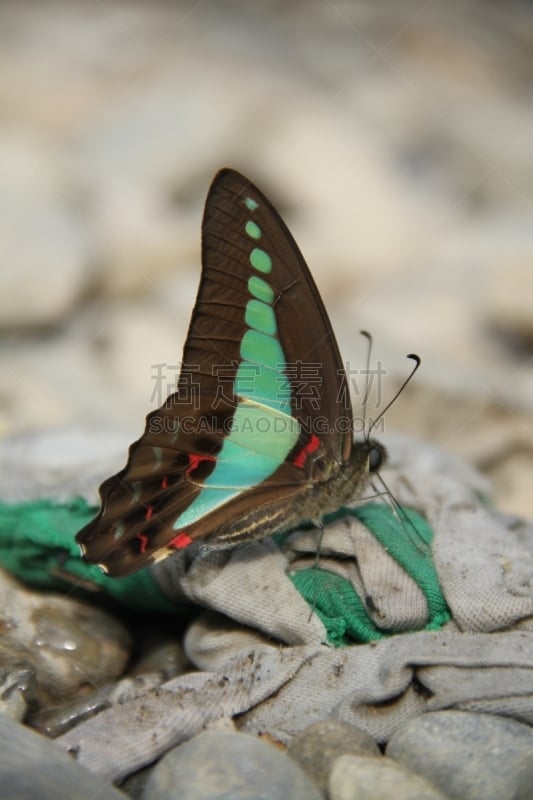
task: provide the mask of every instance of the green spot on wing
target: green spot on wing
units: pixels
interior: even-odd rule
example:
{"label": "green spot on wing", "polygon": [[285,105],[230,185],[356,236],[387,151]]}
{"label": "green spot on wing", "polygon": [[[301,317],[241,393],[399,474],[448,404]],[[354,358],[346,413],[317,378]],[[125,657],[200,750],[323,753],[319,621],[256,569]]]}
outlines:
{"label": "green spot on wing", "polygon": [[245,226],[245,231],[247,235],[251,238],[256,240],[260,239],[262,234],[261,230],[257,224],[253,220],[248,220]]}
{"label": "green spot on wing", "polygon": [[277,324],[273,308],[267,304],[255,299],[248,300],[245,312],[245,322],[251,328],[271,336],[275,335],[277,331]]}
{"label": "green spot on wing", "polygon": [[217,462],[217,474],[212,482],[216,486],[236,489],[243,491],[256,485],[270,475],[278,467],[280,462],[277,457],[261,452],[250,451],[231,436],[225,442],[225,446]]}
{"label": "green spot on wing", "polygon": [[259,248],[254,248],[250,254],[250,258],[249,259],[252,266],[260,272],[265,273],[270,273],[272,268],[272,262],[270,256],[263,250]]}
{"label": "green spot on wing", "polygon": [[282,369],[285,363],[285,357],[281,345],[278,340],[261,332],[254,330],[247,330],[243,337],[240,348],[240,354],[243,360],[262,365],[274,370]]}
{"label": "green spot on wing", "polygon": [[249,197],[247,197],[244,201],[244,202],[246,206],[250,211],[254,211],[258,208],[258,204],[256,201]]}
{"label": "green spot on wing", "polygon": [[204,488],[191,504],[177,519],[173,525],[174,530],[186,527],[196,522],[212,511],[235,497],[241,493],[243,489],[234,489],[209,487],[211,488]]}
{"label": "green spot on wing", "polygon": [[248,399],[285,413],[290,414],[291,410],[290,400],[291,396],[290,385],[284,372],[280,369],[273,369],[261,364],[253,364],[244,360],[239,366],[235,378],[235,392],[239,397]]}
{"label": "green spot on wing", "polygon": [[[275,460],[275,468],[281,464],[296,443],[300,434],[300,426],[297,420],[290,415],[265,405],[244,401],[238,404],[233,420],[230,435],[225,441],[221,452],[224,453],[226,441],[265,459],[264,466],[258,467],[262,462],[256,458],[256,468],[265,470],[262,480],[274,470],[266,471],[266,461]],[[248,471],[248,457],[245,470]]]}
{"label": "green spot on wing", "polygon": [[252,296],[266,303],[272,303],[275,294],[269,284],[257,275],[253,275],[249,278],[248,285],[248,290]]}

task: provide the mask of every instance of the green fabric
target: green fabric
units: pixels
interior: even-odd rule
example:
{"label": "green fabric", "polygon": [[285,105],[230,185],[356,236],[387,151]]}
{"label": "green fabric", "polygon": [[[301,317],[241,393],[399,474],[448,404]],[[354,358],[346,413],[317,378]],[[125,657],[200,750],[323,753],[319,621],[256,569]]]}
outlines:
{"label": "green fabric", "polygon": [[26,583],[45,589],[65,591],[69,589],[84,588],[89,585],[99,588],[129,608],[140,610],[176,611],[177,607],[165,597],[151,576],[149,570],[142,570],[133,575],[122,578],[112,578],[104,574],[98,566],[85,564],[75,540],[75,534],[94,517],[98,510],[79,498],[62,504],[47,500],[41,500],[16,504],[0,503],[0,562],[6,569]]}
{"label": "green fabric", "polygon": [[[419,586],[425,595],[428,606],[428,619],[424,629],[429,630],[439,629],[452,618],[442,592],[431,554],[431,543],[433,534],[426,520],[414,511],[402,508],[401,513],[403,519],[388,506],[381,504],[366,504],[355,509],[343,508],[326,518],[325,523],[350,515],[359,519],[370,531],[383,547],[403,568]],[[312,606],[325,625],[330,643],[336,646],[343,646],[356,642],[367,642],[391,636],[393,632],[380,629],[369,616],[364,604],[350,582],[334,573],[316,567],[291,573],[290,577],[298,591]]]}
{"label": "green fabric", "polygon": [[[161,591],[147,568],[125,578],[112,578],[104,574],[99,567],[84,563],[75,540],[75,534],[94,517],[98,510],[79,498],[65,503],[44,500],[15,504],[0,503],[0,563],[13,574],[27,583],[45,589],[64,591],[90,587],[101,590],[128,608],[179,613],[185,609],[182,605],[171,602]],[[429,612],[426,629],[438,629],[452,618],[441,591],[431,554],[432,532],[425,520],[413,511],[401,510],[404,521],[386,505],[368,504],[355,509],[344,508],[326,518],[326,523],[349,514],[357,517],[371,532],[388,552],[420,586],[427,600]],[[294,572],[290,577],[297,589],[321,618],[327,630],[329,641],[336,646],[372,641],[391,635],[390,631],[380,630],[370,618],[364,604],[348,581],[329,571],[314,568]]]}

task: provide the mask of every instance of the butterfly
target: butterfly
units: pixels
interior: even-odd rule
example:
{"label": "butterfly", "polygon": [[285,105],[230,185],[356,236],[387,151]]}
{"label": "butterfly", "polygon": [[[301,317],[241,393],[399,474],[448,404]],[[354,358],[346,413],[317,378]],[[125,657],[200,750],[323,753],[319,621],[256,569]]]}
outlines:
{"label": "butterfly", "polygon": [[207,196],[202,225],[202,275],[183,354],[182,367],[176,390],[159,409],[148,415],[143,436],[130,446],[127,466],[100,486],[101,508],[97,516],[76,535],[86,561],[97,564],[108,574],[121,577],[180,551],[228,547],[293,529],[304,522],[318,522],[323,516],[359,496],[371,476],[387,458],[384,447],[371,438],[353,442],[353,416],[346,373],[326,310],[305,260],[281,216],[256,186],[236,171],[225,168],[216,174]]}

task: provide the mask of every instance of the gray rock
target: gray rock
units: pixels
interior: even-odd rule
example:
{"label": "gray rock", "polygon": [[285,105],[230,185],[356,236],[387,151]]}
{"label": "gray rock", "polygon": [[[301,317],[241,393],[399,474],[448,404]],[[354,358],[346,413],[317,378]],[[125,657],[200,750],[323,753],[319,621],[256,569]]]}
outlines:
{"label": "gray rock", "polygon": [[293,737],[288,749],[289,755],[297,761],[303,769],[315,782],[323,792],[327,789],[329,775],[334,762],[343,754],[347,754],[371,756],[381,756],[379,747],[369,734],[347,723],[332,719],[320,721],[309,726]]}
{"label": "gray rock", "polygon": [[96,797],[100,800],[124,800],[125,795],[76,764],[74,760],[64,753],[51,742],[38,734],[0,714],[0,774],[1,796],[3,800],[92,800]]}
{"label": "gray rock", "polygon": [[121,789],[127,796],[133,800],[142,800],[145,787],[148,780],[155,767],[151,765],[129,775],[121,784]]}
{"label": "gray rock", "polygon": [[425,714],[411,721],[393,735],[388,744],[387,755],[397,760],[425,778],[444,792],[451,798],[475,800],[511,800],[519,796],[523,798],[533,798],[533,777],[531,767],[533,759],[533,731],[530,727],[505,717],[456,711],[444,711]]}
{"label": "gray rock", "polygon": [[36,683],[36,677],[33,669],[22,667],[4,672],[0,677],[0,713],[4,714],[13,720],[20,722],[24,719],[28,708],[28,703],[35,697]]}
{"label": "gray rock", "polygon": [[40,711],[31,721],[32,727],[45,735],[55,739],[70,730],[83,721],[114,705],[122,705],[161,685],[162,679],[160,674],[154,673],[150,675],[126,677],[114,684],[105,684],[92,693],[78,697],[69,702]]}
{"label": "gray rock", "polygon": [[386,757],[357,756],[345,754],[339,757],[334,763],[329,782],[329,800],[444,800],[444,796],[424,780],[391,759]]}
{"label": "gray rock", "polygon": [[114,185],[108,185],[104,192],[97,192],[94,200],[93,219],[95,266],[94,282],[98,291],[115,299],[147,292],[146,277],[148,273],[154,286],[165,282],[166,273],[172,272],[183,257],[183,247],[196,254],[198,248],[197,227],[183,221],[178,214],[162,214],[159,194],[150,192],[148,186],[132,181],[121,181]]}
{"label": "gray rock", "polygon": [[53,168],[55,157],[33,138],[20,130],[2,135],[0,142],[0,171],[3,176],[0,192],[0,233],[2,269],[0,273],[0,327],[18,327],[37,326],[60,321],[70,312],[86,287],[86,242],[75,214],[61,195]]}
{"label": "gray rock", "polygon": [[45,704],[73,696],[79,690],[88,686],[98,686],[120,675],[130,655],[129,635],[123,626],[109,614],[79,600],[49,593],[45,594],[30,590],[0,569],[0,595],[2,599],[1,612],[4,630],[0,640],[0,660],[6,671],[23,668],[34,672],[37,680],[36,697],[38,703]]}
{"label": "gray rock", "polygon": [[532,800],[533,796],[533,758],[531,758],[528,765],[521,771],[519,785],[515,796],[515,800]]}
{"label": "gray rock", "polygon": [[79,426],[29,433],[17,433],[0,439],[0,498],[11,503],[47,499],[67,501],[75,497],[82,497],[92,504],[99,503],[97,488],[102,481],[124,465],[130,437],[108,428],[89,431]]}
{"label": "gray rock", "polygon": [[130,673],[136,676],[143,676],[158,672],[163,680],[170,680],[191,670],[191,665],[185,654],[182,642],[166,633],[161,632],[152,627],[152,631],[139,631],[137,635],[139,659],[131,666]]}
{"label": "gray rock", "polygon": [[292,760],[274,747],[250,735],[226,731],[207,731],[169,752],[154,769],[147,783],[142,797],[146,800],[172,800],[178,796],[181,800],[292,800],[320,800],[321,796],[313,784]]}
{"label": "gray rock", "polygon": [[529,301],[533,292],[533,272],[531,268],[532,255],[531,246],[526,250],[525,244],[521,256],[513,260],[509,253],[499,269],[495,268],[491,272],[486,293],[486,312],[490,322],[506,336],[533,343],[533,320]]}

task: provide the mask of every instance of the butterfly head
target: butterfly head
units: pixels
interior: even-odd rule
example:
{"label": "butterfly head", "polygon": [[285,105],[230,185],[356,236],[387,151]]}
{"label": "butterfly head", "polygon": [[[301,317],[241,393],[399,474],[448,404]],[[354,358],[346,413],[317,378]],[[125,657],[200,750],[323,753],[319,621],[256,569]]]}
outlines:
{"label": "butterfly head", "polygon": [[[345,463],[342,473],[346,476],[347,488],[351,487],[351,497],[360,496],[369,482],[377,475],[379,479],[379,473],[387,460],[387,452],[385,448],[381,443],[374,439],[365,437],[364,441],[354,442],[349,461]],[[347,498],[343,498],[344,503]]]}

